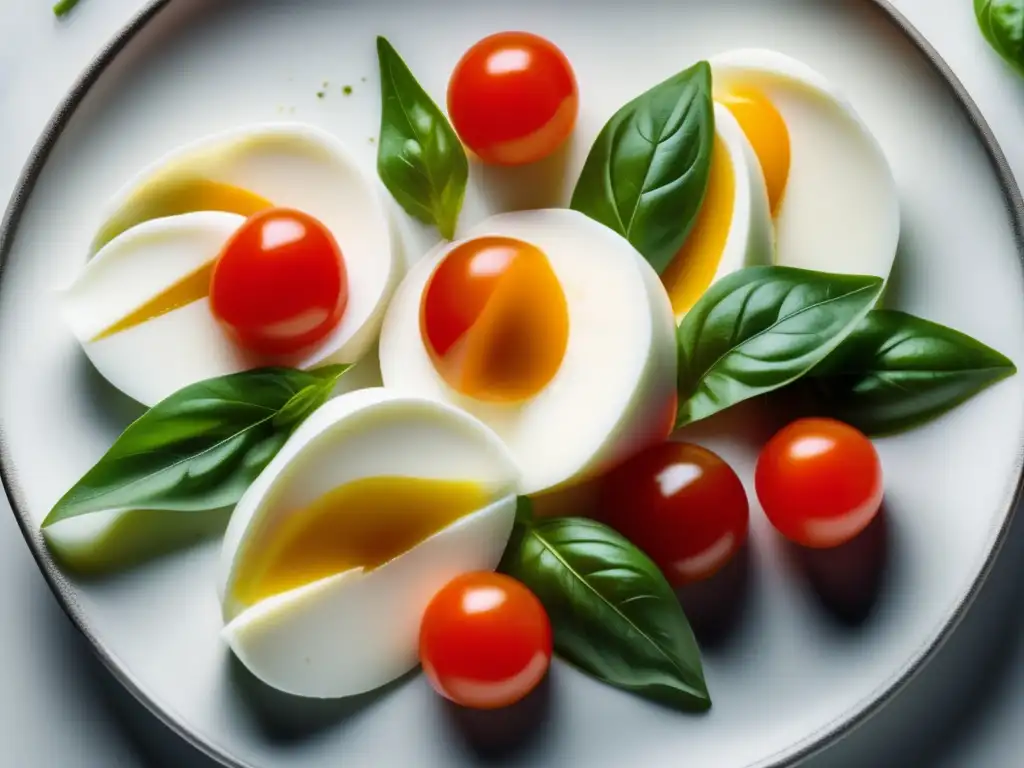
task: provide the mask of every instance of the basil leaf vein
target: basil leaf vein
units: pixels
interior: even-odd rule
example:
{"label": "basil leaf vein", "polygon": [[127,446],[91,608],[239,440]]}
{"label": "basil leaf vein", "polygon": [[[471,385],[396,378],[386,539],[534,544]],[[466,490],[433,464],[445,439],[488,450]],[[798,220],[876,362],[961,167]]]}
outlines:
{"label": "basil leaf vein", "polygon": [[961,332],[907,313],[893,310],[874,310],[867,315],[845,341],[811,373],[825,398],[830,412],[870,434],[886,434],[912,427],[950,410],[989,386],[1016,373],[1016,366],[1005,356]]}
{"label": "basil leaf vein", "polygon": [[436,225],[444,238],[452,239],[463,202],[468,178],[468,161],[461,142],[445,116],[417,81],[403,60],[385,38],[377,37],[377,47],[381,80],[382,111],[377,166],[380,178],[395,199],[409,215],[425,223]]}
{"label": "basil leaf vein", "polygon": [[707,190],[714,137],[714,113],[711,95],[711,70],[707,62],[701,62],[657,85],[619,109],[602,129],[589,153],[573,193],[571,207],[623,235],[659,273],[668,266],[685,241],[699,213]]}
{"label": "basil leaf vein", "polygon": [[562,518],[524,525],[520,523],[503,560],[502,569],[528,586],[544,604],[553,624],[555,649],[568,661],[609,684],[686,709],[706,709],[710,704],[697,643],[675,594],[655,564],[627,540],[605,525],[583,518]]}
{"label": "basil leaf vein", "polygon": [[329,398],[338,379],[349,366],[335,365],[308,372],[284,368],[264,368],[224,376],[192,384],[167,397],[132,423],[98,462],[54,505],[42,527],[85,514],[114,509],[140,509],[194,511],[219,509],[233,504],[274,456],[297,425]]}
{"label": "basil leaf vein", "polygon": [[715,283],[685,316],[677,331],[679,354],[679,407],[677,427],[692,423],[752,397],[778,389],[802,377],[838,346],[875,304],[883,286],[883,279],[872,276],[838,275],[786,267],[765,266],[744,268]]}

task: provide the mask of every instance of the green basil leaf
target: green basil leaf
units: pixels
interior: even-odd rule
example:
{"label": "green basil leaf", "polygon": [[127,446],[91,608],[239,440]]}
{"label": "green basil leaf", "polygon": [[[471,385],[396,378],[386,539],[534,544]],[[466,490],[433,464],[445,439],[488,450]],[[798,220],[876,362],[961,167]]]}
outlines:
{"label": "green basil leaf", "polygon": [[[43,522],[43,527],[77,516],[110,509],[138,509],[192,511],[217,509],[234,504],[285,442],[295,425],[326,399],[348,366],[331,366],[312,372],[283,368],[263,368],[220,377],[187,386],[155,405],[130,425],[101,459],[56,504]],[[280,413],[292,412],[285,425],[275,423]]]}
{"label": "green basil leaf", "polygon": [[273,422],[274,426],[279,429],[292,429],[307,418],[310,414],[326,402],[331,396],[339,378],[349,369],[350,365],[329,365],[310,372],[320,380],[308,385],[294,395],[275,416]]}
{"label": "green basil leaf", "polygon": [[655,86],[620,109],[603,128],[588,155],[571,200],[571,207],[625,236],[659,273],[667,267],[687,238],[703,202],[707,188],[715,129],[711,89],[711,69],[707,62],[701,62]]}
{"label": "green basil leaf", "polygon": [[78,4],[81,0],[58,0],[53,6],[52,10],[56,17],[60,17],[64,16],[71,12]]}
{"label": "green basil leaf", "polygon": [[974,8],[979,27],[986,39],[994,50],[1020,73],[1024,75],[1024,0],[974,0]]}
{"label": "green basil leaf", "polygon": [[533,520],[533,502],[528,496],[518,496],[515,514],[517,522],[525,525],[530,524]]}
{"label": "green basil leaf", "polygon": [[679,362],[679,406],[677,426],[695,422],[752,397],[775,390],[802,377],[838,346],[874,305],[883,287],[883,279],[872,276],[838,275],[786,267],[763,266],[741,269],[714,284],[687,314],[678,328]]}
{"label": "green basil leaf", "polygon": [[378,174],[395,199],[408,214],[428,224],[435,224],[443,237],[452,240],[463,201],[468,178],[468,161],[461,143],[445,116],[419,84],[399,55],[385,38],[377,37],[377,46],[381,79],[382,112],[378,156]]}
{"label": "green basil leaf", "polygon": [[1014,374],[1017,369],[1008,358],[978,341],[958,331],[906,313],[890,310],[874,310],[867,315],[848,338],[812,372],[829,405],[829,412],[871,434],[892,433],[915,425],[946,412],[992,384]]}
{"label": "green basil leaf", "polygon": [[676,596],[657,566],[637,548],[609,527],[585,518],[562,518],[540,522],[535,525],[519,525],[501,566],[503,570],[529,587],[543,603],[551,619],[556,650],[565,659],[607,683],[682,708],[703,710],[710,706],[698,645]]}

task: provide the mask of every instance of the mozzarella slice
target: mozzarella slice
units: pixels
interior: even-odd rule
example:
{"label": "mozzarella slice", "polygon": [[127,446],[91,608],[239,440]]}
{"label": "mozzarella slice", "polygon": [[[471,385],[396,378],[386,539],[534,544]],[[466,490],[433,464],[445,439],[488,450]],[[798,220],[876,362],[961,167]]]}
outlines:
{"label": "mozzarella slice", "polygon": [[463,241],[490,234],[515,238],[538,247],[546,256],[565,293],[569,319],[568,344],[558,372],[542,391],[525,401],[509,403],[486,402],[461,395],[448,386],[436,370],[422,339],[419,310],[424,289],[435,267],[456,244],[442,244],[414,266],[397,291],[383,324],[379,350],[384,386],[446,402],[470,412],[493,429],[506,443],[523,472],[521,492],[529,494],[580,481],[664,434],[666,418],[675,394],[676,363],[675,322],[669,299],[656,273],[631,245],[613,231],[573,210],[536,210],[495,215],[470,230]]}
{"label": "mozzarella slice", "polygon": [[[224,637],[241,661],[262,681],[293,694],[314,697],[346,697],[384,684],[415,666],[420,619],[431,597],[454,576],[470,571],[492,570],[500,560],[514,522],[519,472],[500,438],[473,417],[450,406],[373,387],[330,400],[305,421],[247,491],[233,513],[223,543],[219,584],[225,622]],[[352,566],[341,558],[336,571],[269,595],[253,597],[252,580],[252,563],[264,561],[294,529],[294,521],[326,494],[361,481],[381,477],[467,483],[480,490],[480,505],[383,562]],[[336,508],[330,515],[359,515],[359,509]]]}
{"label": "mozzarella slice", "polygon": [[[317,128],[291,124],[269,124],[222,133],[181,148],[145,170],[116,196],[93,244],[94,255],[61,299],[71,328],[100,372],[114,385],[145,405],[152,405],[188,383],[261,365],[278,364],[306,368],[331,363],[356,363],[374,344],[387,303],[401,276],[404,263],[377,191],[336,139]],[[343,251],[350,293],[343,319],[327,338],[299,354],[259,359],[231,341],[212,315],[205,297],[100,338],[105,330],[210,263],[247,214],[266,205],[296,208],[317,218],[329,228]]]}
{"label": "mozzarella slice", "polygon": [[734,50],[711,59],[716,96],[739,89],[754,89],[768,99],[781,116],[789,133],[790,163],[788,178],[776,219],[778,265],[840,273],[877,275],[887,279],[895,257],[900,227],[899,199],[894,178],[881,146],[847,98],[818,72],[790,57],[772,50]]}

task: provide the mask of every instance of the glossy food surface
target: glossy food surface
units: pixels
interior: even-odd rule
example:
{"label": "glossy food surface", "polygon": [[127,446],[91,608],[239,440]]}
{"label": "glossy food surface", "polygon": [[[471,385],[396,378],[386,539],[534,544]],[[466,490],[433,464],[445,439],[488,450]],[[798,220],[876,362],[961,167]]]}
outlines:
{"label": "glossy food surface", "polygon": [[440,590],[429,604],[423,617],[420,636],[420,656],[424,671],[434,688],[442,695],[460,705],[473,708],[492,709],[515,703],[536,687],[546,674],[552,654],[552,633],[549,619],[540,602],[524,585],[508,576],[487,571],[458,576]]}
{"label": "glossy food surface", "polygon": [[765,446],[757,462],[755,477],[757,495],[767,516],[782,535],[798,544],[819,548],[837,546],[854,537],[868,525],[878,511],[883,495],[882,466],[872,442],[854,427],[832,419],[808,418],[796,421],[779,431]]}
{"label": "glossy food surface", "polygon": [[[1022,283],[1008,202],[975,127],[937,70],[872,3],[786,3],[661,0],[628,6],[539,0],[425,3],[358,0],[286,4],[273,0],[193,2],[176,11],[173,0],[96,83],[102,95],[74,113],[10,236],[0,298],[1,413],[9,480],[21,519],[29,529],[125,426],[115,395],[96,400],[103,387],[72,343],[65,343],[66,329],[48,296],[82,267],[83,253],[61,248],[52,213],[59,211],[67,232],[93,233],[97,200],[114,193],[129,173],[173,145],[244,119],[273,116],[278,104],[297,106],[292,119],[311,120],[337,135],[372,168],[375,152],[373,38],[386,32],[439,102],[458,56],[479,38],[498,29],[529,29],[557,41],[571,58],[584,94],[573,151],[563,178],[571,185],[590,140],[618,106],[695,58],[762,40],[820,69],[845,88],[895,164],[909,238],[900,256],[900,303],[913,311],[965,330],[1018,361],[1024,358]],[[1017,376],[930,426],[877,444],[886,468],[887,517],[894,535],[884,589],[869,620],[855,629],[842,628],[793,573],[773,530],[752,508],[753,583],[742,619],[708,662],[716,706],[710,717],[681,717],[635,700],[555,662],[550,707],[542,724],[514,747],[507,759],[535,767],[687,763],[693,768],[788,765],[839,733],[916,667],[958,609],[999,536],[1019,466],[1024,380]],[[480,763],[480,755],[420,678],[404,681],[379,697],[330,709],[317,730],[286,697],[246,698],[258,690],[210,637],[219,615],[209,584],[217,540],[113,579],[56,582],[71,612],[90,627],[92,640],[149,706],[226,763],[303,768],[356,763],[452,768]],[[811,764],[883,765],[894,749],[914,756],[910,743],[932,724],[916,683],[888,709]],[[75,47],[82,66],[129,11],[120,4],[84,0],[67,24],[51,24],[46,6],[22,13],[70,55],[69,36],[88,34],[87,45]],[[12,174],[18,170],[67,81],[48,77],[30,85],[12,71],[8,96],[29,95],[37,120],[11,121]],[[504,180],[479,175],[475,166],[464,225],[511,203],[552,204],[543,186],[525,179],[514,200]],[[753,461],[766,436],[755,409],[736,426],[752,436],[686,435],[724,457],[745,480],[753,478]],[[968,16],[918,4],[905,10],[936,41],[971,46]],[[943,653],[920,687],[955,691],[967,679]],[[37,631],[60,613],[40,591],[38,623],[12,620],[45,648]],[[957,467],[957,482],[930,483],[933,466]],[[406,244],[410,259],[432,246],[435,234]],[[78,675],[67,672],[62,700],[73,706]],[[356,246],[339,239],[355,286]],[[330,77],[332,90],[321,103],[313,91]],[[954,752],[969,764],[986,765],[983,755]],[[84,733],[71,716],[61,719],[74,734]],[[43,675],[46,656],[27,666]],[[32,743],[14,736],[14,754]],[[7,544],[23,546],[13,526]],[[95,737],[111,724],[94,721]],[[347,318],[356,316],[354,287]],[[590,420],[608,409],[591,407]]]}
{"label": "glossy food surface", "polygon": [[426,346],[439,373],[452,388],[465,395],[482,400],[520,400],[536,394],[555,376],[566,352],[569,330],[568,310],[564,291],[545,254],[529,243],[509,237],[490,236],[471,239],[455,247],[435,269],[424,291],[421,310],[421,329]]}
{"label": "glossy food surface", "polygon": [[216,317],[233,332],[240,344],[261,353],[271,354],[295,352],[324,338],[340,322],[348,301],[347,275],[341,252],[333,235],[319,220],[298,210],[275,208],[252,215],[225,245],[213,269],[210,284],[211,309]]}
{"label": "glossy food surface", "polygon": [[579,106],[579,97],[576,79],[569,61],[559,48],[545,38],[526,32],[502,32],[487,37],[472,46],[458,63],[451,77],[448,90],[448,110],[454,126],[462,141],[485,162],[512,165],[534,162],[552,153],[568,136],[574,127]]}
{"label": "glossy food surface", "polygon": [[235,599],[249,604],[354,568],[373,569],[399,556],[454,521],[485,506],[489,500],[487,491],[476,482],[393,476],[373,476],[349,482],[325,494],[304,509],[295,510],[283,520],[276,535],[266,549],[244,560],[235,581]]}
{"label": "glossy food surface", "polygon": [[746,540],[748,527],[748,502],[744,488],[734,470],[717,454],[696,444],[666,442],[644,451],[612,471],[604,480],[601,501],[604,519],[653,558],[673,585],[678,586],[708,578],[724,566]]}

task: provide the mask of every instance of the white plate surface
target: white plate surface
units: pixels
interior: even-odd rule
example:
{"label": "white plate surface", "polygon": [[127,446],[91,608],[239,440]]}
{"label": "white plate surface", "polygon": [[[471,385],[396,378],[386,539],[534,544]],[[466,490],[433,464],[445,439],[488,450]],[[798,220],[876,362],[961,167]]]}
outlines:
{"label": "white plate surface", "polygon": [[[777,542],[757,506],[751,480],[757,449],[781,418],[755,405],[694,429],[690,436],[724,454],[744,479],[752,501],[753,546],[733,596],[722,581],[708,603],[736,605],[704,651],[714,708],[705,716],[686,716],[605,687],[559,663],[542,690],[513,711],[482,716],[457,712],[436,698],[419,674],[357,702],[311,703],[282,697],[256,684],[222,646],[214,577],[215,539],[106,579],[66,580],[53,568],[34,530],[51,505],[107,447],[137,410],[100,380],[57,315],[53,290],[66,284],[81,265],[103,203],[134,171],[178,144],[246,122],[293,119],[317,124],[343,137],[372,172],[379,111],[374,36],[386,34],[439,102],[452,67],[467,46],[492,30],[522,28],[548,36],[566,50],[581,82],[582,110],[573,145],[552,161],[513,171],[473,166],[463,227],[494,211],[565,203],[591,141],[612,111],[645,88],[699,59],[733,47],[773,47],[807,61],[843,88],[879,138],[893,166],[901,197],[903,236],[889,303],[964,330],[1024,363],[1024,295],[1017,232],[1017,191],[995,158],[984,128],[945,77],[885,11],[868,2],[653,0],[634,1],[472,0],[238,0],[172,0],[126,37],[77,110],[55,119],[56,145],[43,144],[7,222],[0,303],[0,415],[5,483],[41,563],[69,611],[119,677],[164,719],[197,745],[233,766],[451,766],[489,763],[529,766],[689,765],[693,768],[784,766],[840,734],[887,698],[948,633],[982,580],[1008,522],[1020,476],[1024,438],[1024,378],[1014,377],[925,428],[878,442],[888,482],[884,520],[848,551],[808,563]],[[416,255],[431,243],[426,229],[404,222],[405,246]],[[687,596],[698,617],[701,596]]]}

